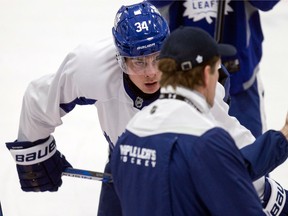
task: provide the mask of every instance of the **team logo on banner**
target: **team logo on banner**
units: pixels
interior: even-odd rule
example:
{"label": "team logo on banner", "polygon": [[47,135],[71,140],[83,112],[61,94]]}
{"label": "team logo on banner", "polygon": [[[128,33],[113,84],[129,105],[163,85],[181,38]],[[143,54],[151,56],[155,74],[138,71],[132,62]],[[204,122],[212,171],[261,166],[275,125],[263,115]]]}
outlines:
{"label": "team logo on banner", "polygon": [[[193,19],[194,22],[201,21],[199,20],[205,19],[210,24],[213,22],[212,18],[216,18],[217,16],[218,0],[186,0],[183,4],[186,9],[183,15],[185,17],[186,15],[189,19]],[[225,15],[229,14],[227,13],[229,12],[233,12],[233,10],[230,6],[229,4],[232,0],[226,0],[225,11]]]}

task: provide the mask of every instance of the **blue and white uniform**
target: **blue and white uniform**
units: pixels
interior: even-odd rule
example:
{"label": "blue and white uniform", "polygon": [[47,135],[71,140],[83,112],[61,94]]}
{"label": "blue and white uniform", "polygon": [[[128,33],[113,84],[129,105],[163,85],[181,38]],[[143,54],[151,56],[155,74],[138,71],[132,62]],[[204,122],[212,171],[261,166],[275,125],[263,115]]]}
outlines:
{"label": "blue and white uniform", "polygon": [[[240,68],[238,66],[238,71],[231,74],[231,85],[230,89],[231,101],[229,113],[237,118],[241,124],[250,130],[255,137],[257,137],[266,131],[266,123],[263,100],[264,90],[259,75],[259,65],[262,55],[262,43],[264,38],[261,26],[259,10],[264,11],[271,10],[280,0],[266,1],[240,1],[226,0],[222,42],[235,46],[238,52],[236,57],[230,58],[222,58],[223,62],[235,60],[239,62]],[[199,27],[205,30],[213,36],[215,33],[215,23],[217,15],[217,1],[211,0],[160,1],[148,0],[158,8],[164,17],[168,20],[171,31],[182,25]]]}
{"label": "blue and white uniform", "polygon": [[18,141],[34,141],[49,136],[54,130],[58,126],[62,124],[61,118],[72,110],[77,104],[80,105],[94,104],[97,108],[98,116],[103,132],[111,143],[111,148],[125,127],[129,120],[138,110],[133,104],[133,98],[129,97],[124,87],[123,74],[116,60],[115,54],[116,54],[114,43],[112,37],[103,39],[96,44],[87,44],[79,46],[67,55],[56,74],[51,74],[31,82],[25,93],[21,115],[19,128]]}
{"label": "blue and white uniform", "polygon": [[121,202],[123,216],[129,216],[178,215],[228,215],[262,215],[266,215],[262,209],[261,203],[254,189],[243,158],[230,135],[224,130],[219,127],[213,116],[209,111],[210,109],[204,97],[198,93],[178,86],[176,90],[169,86],[160,92],[166,94],[171,98],[184,97],[184,100],[170,99],[160,99],[154,102],[135,115],[129,123],[124,134],[120,137],[114,149],[111,160],[111,165],[115,188]]}
{"label": "blue and white uniform", "polygon": [[[129,89],[123,78],[123,73],[115,57],[115,48],[112,37],[104,39],[96,44],[81,45],[66,56],[57,73],[45,76],[30,83],[24,95],[17,141],[28,141],[33,142],[48,137],[54,132],[55,128],[62,124],[61,118],[72,110],[77,104],[82,105],[94,105],[97,109],[99,121],[103,132],[112,150],[119,136],[123,133],[128,122],[137,112],[145,106],[156,100],[158,95],[153,98],[148,99],[142,98]],[[237,120],[227,114],[228,106],[223,100],[224,94],[224,88],[218,83],[216,93],[215,104],[209,115],[209,121],[214,117],[214,123],[226,129],[234,139],[239,148],[241,148],[254,142],[255,139],[249,131],[239,124]],[[265,178],[262,177],[256,187],[260,197],[263,195]],[[287,142],[284,137],[279,136],[275,142]],[[113,210],[113,204],[107,202],[106,207]],[[105,171],[110,171],[109,163]],[[100,211],[105,206],[101,205]],[[109,186],[108,190],[114,187]]]}

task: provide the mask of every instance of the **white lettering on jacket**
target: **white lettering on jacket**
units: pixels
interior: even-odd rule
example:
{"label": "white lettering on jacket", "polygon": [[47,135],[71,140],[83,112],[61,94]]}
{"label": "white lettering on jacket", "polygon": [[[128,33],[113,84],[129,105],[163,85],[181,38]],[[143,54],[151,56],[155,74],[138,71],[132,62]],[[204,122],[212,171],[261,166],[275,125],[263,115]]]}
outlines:
{"label": "white lettering on jacket", "polygon": [[152,149],[138,147],[125,144],[121,144],[120,147],[120,157],[121,161],[125,163],[129,163],[137,165],[142,165],[146,167],[155,167],[156,165],[156,150]]}

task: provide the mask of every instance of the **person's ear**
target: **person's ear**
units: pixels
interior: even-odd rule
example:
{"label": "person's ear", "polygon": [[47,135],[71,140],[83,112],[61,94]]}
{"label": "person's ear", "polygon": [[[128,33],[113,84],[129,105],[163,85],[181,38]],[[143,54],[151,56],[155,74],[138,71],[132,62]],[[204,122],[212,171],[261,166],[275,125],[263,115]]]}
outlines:
{"label": "person's ear", "polygon": [[209,86],[210,82],[211,68],[209,65],[207,65],[204,67],[203,76],[203,86],[205,87]]}

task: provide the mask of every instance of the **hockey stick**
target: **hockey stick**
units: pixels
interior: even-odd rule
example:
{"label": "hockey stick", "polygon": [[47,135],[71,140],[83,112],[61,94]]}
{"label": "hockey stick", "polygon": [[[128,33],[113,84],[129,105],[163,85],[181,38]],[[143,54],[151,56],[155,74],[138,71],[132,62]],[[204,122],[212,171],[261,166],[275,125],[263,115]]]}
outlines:
{"label": "hockey stick", "polygon": [[[223,42],[223,32],[224,26],[225,12],[226,0],[219,0],[218,3],[218,7],[216,20],[215,27],[215,32],[214,37],[218,44],[219,43]],[[238,71],[240,70],[240,66],[239,59],[238,58],[224,62],[223,63],[229,72],[229,73],[233,73]]]}
{"label": "hockey stick", "polygon": [[74,177],[86,179],[102,181],[103,182],[108,183],[112,182],[112,175],[108,173],[104,173],[92,171],[79,169],[69,168],[68,168],[61,174],[64,176]]}
{"label": "hockey stick", "polygon": [[224,19],[225,13],[225,7],[226,1],[224,0],[219,0],[218,3],[218,7],[216,20],[215,33],[214,37],[215,39],[218,43],[222,42],[223,32]]}

